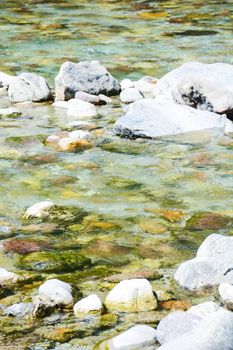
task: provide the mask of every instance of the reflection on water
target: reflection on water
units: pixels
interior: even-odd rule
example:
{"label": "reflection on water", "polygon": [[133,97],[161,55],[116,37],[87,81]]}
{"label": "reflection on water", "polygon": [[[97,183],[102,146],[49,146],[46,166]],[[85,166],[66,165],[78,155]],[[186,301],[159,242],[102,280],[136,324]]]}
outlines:
{"label": "reflection on water", "polygon": [[[73,120],[48,104],[21,105],[22,116],[15,119],[0,119],[0,237],[3,243],[5,239],[15,238],[4,245],[9,250],[6,255],[1,248],[0,265],[13,270],[21,269],[28,277],[28,282],[1,296],[1,303],[12,303],[22,301],[35,290],[46,276],[56,276],[77,286],[76,299],[94,291],[104,297],[119,276],[134,277],[139,272],[150,278],[155,290],[163,288],[173,291],[178,299],[201,300],[206,295],[194,296],[179,289],[170,278],[176,265],[180,262],[193,256],[196,248],[209,233],[216,232],[231,234],[232,230],[233,203],[232,172],[233,158],[232,151],[233,143],[230,138],[208,133],[167,140],[124,140],[112,135],[112,124],[123,113],[116,97],[113,106],[98,107],[98,117],[92,120],[100,128],[92,131],[94,147],[84,152],[76,153],[57,152],[43,144],[47,136],[63,129]],[[135,78],[150,74],[158,77],[185,61],[198,60],[205,62],[219,61],[232,63],[232,47],[231,43],[233,11],[230,2],[179,1],[41,1],[37,0],[11,1],[1,0],[0,5],[0,25],[1,31],[0,70],[11,73],[27,70],[42,73],[52,83],[61,63],[67,60],[100,59],[117,78],[129,77]],[[22,329],[21,321],[0,316],[3,331],[0,337],[0,345],[14,344],[18,349],[25,345],[29,349],[53,349],[55,342],[70,342],[77,348],[92,349],[93,345],[115,333],[115,329],[125,329],[136,322],[155,325],[161,316],[162,310],[138,315],[105,315],[101,318],[90,318],[78,321],[73,319],[71,313],[58,313],[52,317],[37,321],[26,320]],[[48,221],[38,222],[23,220],[22,216],[26,208],[35,202],[49,198],[63,208]],[[8,101],[0,99],[0,108],[8,106]],[[63,326],[63,332],[56,329],[57,325]]]}

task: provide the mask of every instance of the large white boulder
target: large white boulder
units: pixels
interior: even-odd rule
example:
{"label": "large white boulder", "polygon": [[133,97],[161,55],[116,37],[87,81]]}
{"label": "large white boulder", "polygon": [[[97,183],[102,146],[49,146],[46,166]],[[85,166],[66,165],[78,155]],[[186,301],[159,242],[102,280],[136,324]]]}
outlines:
{"label": "large white boulder", "polygon": [[0,268],[0,285],[4,285],[8,284],[15,283],[21,278],[20,276],[3,268]]}
{"label": "large white boulder", "polygon": [[170,103],[160,103],[156,102],[152,99],[145,99],[135,102],[130,105],[125,115],[117,120],[114,127],[116,134],[127,137],[143,137],[154,138],[158,137],[205,130],[212,129],[219,129],[220,133],[224,133],[227,121],[227,117],[210,112],[197,110],[188,106]]}
{"label": "large white boulder", "polygon": [[156,341],[156,333],[155,329],[149,326],[145,325],[137,325],[133,327],[109,340],[104,342],[99,346],[100,350],[137,350],[142,349],[146,346],[150,346],[155,345]]}
{"label": "large white boulder", "polygon": [[144,279],[133,279],[129,280],[124,280],[117,284],[110,292],[105,299],[105,303],[106,307],[110,310],[122,311],[127,312],[133,312],[154,310],[157,306],[157,301],[155,297],[151,286],[148,280]]}
{"label": "large white boulder", "polygon": [[190,290],[196,290],[214,286],[224,282],[233,283],[233,270],[232,265],[233,259],[232,238],[214,234],[208,236],[199,248],[196,257],[181,264],[178,268],[174,276],[175,280],[183,287]]}
{"label": "large white boulder", "polygon": [[45,218],[49,215],[49,211],[54,205],[53,201],[47,200],[45,201],[44,201],[36,203],[28,208],[26,211],[25,216],[27,218],[41,218],[41,219]]}
{"label": "large white boulder", "polygon": [[63,63],[58,74],[55,79],[55,84],[56,100],[68,100],[75,97],[76,92],[80,91],[95,95],[103,94],[109,96],[118,94],[120,91],[120,85],[118,81],[109,73],[105,67],[101,65],[98,61],[85,61],[77,63],[67,62]]}
{"label": "large white boulder", "polygon": [[81,313],[86,313],[99,312],[103,309],[103,305],[101,300],[96,294],[92,294],[80,300],[74,305],[74,314],[77,315]]}
{"label": "large white boulder", "polygon": [[191,330],[200,322],[201,318],[193,314],[182,311],[174,311],[176,312],[172,312],[167,316],[160,321],[156,330],[156,336],[158,341],[161,345],[166,343],[175,338]]}
{"label": "large white boulder", "polygon": [[221,310],[210,314],[201,320],[192,330],[181,335],[175,338],[158,348],[160,350],[226,350],[232,350],[233,338],[233,313],[225,310]]}
{"label": "large white boulder", "polygon": [[54,304],[61,305],[69,305],[73,303],[73,299],[72,294],[71,295],[72,290],[71,286],[69,284],[57,279],[50,279],[45,282],[39,287],[38,291],[38,295],[40,296],[44,296],[50,299]]}
{"label": "large white boulder", "polygon": [[155,97],[162,94],[167,100],[180,104],[185,104],[198,109],[211,111],[216,113],[223,114],[223,113],[227,114],[229,118],[233,118],[233,65],[222,63],[207,64],[196,62],[190,62],[185,64],[170,72],[160,79],[155,86],[153,93]]}

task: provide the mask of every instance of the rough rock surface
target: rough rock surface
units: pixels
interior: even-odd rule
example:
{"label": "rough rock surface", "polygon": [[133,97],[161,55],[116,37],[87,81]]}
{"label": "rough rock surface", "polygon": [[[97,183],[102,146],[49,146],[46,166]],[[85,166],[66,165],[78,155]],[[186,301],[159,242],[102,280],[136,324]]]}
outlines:
{"label": "rough rock surface", "polygon": [[108,309],[112,310],[128,312],[146,311],[153,310],[157,307],[157,301],[153,293],[152,288],[148,280],[144,279],[132,279],[130,280],[123,280],[113,288],[107,296],[105,300],[105,304]]}
{"label": "rough rock surface", "polygon": [[151,99],[142,99],[144,100],[137,101],[130,105],[125,115],[118,119],[115,125],[115,133],[126,137],[143,137],[154,138],[162,136],[172,135],[209,129],[219,129],[224,133],[227,122],[227,118],[211,112],[205,111],[200,111],[188,106],[170,103],[158,103]]}
{"label": "rough rock surface", "polygon": [[214,313],[212,313],[199,322],[199,324],[190,331],[170,341],[157,349],[161,350],[215,350],[232,350],[233,338],[233,313],[225,310],[221,310]]}
{"label": "rough rock surface", "polygon": [[95,95],[103,94],[109,96],[119,94],[120,90],[120,85],[118,81],[109,73],[105,67],[100,65],[98,61],[85,61],[77,63],[67,62],[63,63],[57,76],[55,80],[56,100],[68,100],[75,97],[76,92],[80,91]]}
{"label": "rough rock surface", "polygon": [[149,326],[145,325],[137,325],[133,327],[111,339],[105,342],[100,345],[100,350],[135,350],[142,349],[146,346],[154,345],[156,342],[156,333],[155,329]]}
{"label": "rough rock surface", "polygon": [[165,99],[179,104],[186,104],[195,108],[203,110],[206,110],[221,114],[225,113],[231,119],[233,119],[233,65],[223,63],[205,64],[197,62],[189,62],[168,73],[158,81],[154,89],[153,93],[155,97],[161,95],[165,97]]}
{"label": "rough rock surface", "polygon": [[198,249],[196,257],[181,264],[176,272],[174,276],[175,280],[183,287],[190,290],[196,290],[217,285],[223,282],[233,283],[233,254],[232,245],[233,237],[226,237],[217,234],[213,234],[208,236]]}
{"label": "rough rock surface", "polygon": [[191,330],[200,322],[201,318],[193,314],[182,311],[176,311],[171,313],[163,319],[160,322],[156,330],[156,335],[157,339],[161,345],[166,343],[175,338]]}

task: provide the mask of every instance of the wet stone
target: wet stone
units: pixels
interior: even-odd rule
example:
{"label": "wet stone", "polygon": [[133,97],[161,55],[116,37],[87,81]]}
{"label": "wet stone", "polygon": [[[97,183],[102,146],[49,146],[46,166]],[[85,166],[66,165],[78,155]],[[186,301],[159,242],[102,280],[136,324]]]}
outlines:
{"label": "wet stone", "polygon": [[186,229],[193,230],[216,230],[221,229],[226,227],[230,224],[232,220],[230,218],[220,215],[222,214],[207,212],[202,212],[198,213],[195,213],[191,218],[187,220],[186,225]]}
{"label": "wet stone", "polygon": [[11,252],[13,252],[22,255],[28,254],[28,253],[40,251],[47,250],[51,247],[50,244],[44,241],[38,241],[30,239],[25,239],[15,238],[17,239],[13,239],[6,241],[3,242],[3,245],[6,251]]}

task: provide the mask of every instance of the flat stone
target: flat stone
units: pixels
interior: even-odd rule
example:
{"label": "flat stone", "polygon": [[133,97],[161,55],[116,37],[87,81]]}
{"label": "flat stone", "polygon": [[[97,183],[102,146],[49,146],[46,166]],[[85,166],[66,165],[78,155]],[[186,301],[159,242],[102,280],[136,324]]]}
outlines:
{"label": "flat stone", "polygon": [[99,345],[100,350],[135,350],[142,349],[146,346],[154,345],[156,342],[156,333],[155,329],[149,326],[145,325],[137,325],[133,327],[111,339]]}
{"label": "flat stone", "polygon": [[135,102],[130,105],[125,115],[118,119],[114,127],[115,133],[121,136],[128,137],[141,137],[154,138],[158,137],[205,130],[216,129],[221,133],[224,134],[227,121],[227,117],[210,112],[197,110],[191,107],[177,104],[167,103],[157,103],[152,99],[145,99]]}
{"label": "flat stone", "polygon": [[7,108],[4,108],[0,109],[0,118],[3,117],[16,117],[22,114],[18,109],[11,107]]}
{"label": "flat stone", "polygon": [[32,314],[34,306],[33,307],[33,303],[26,303],[20,302],[22,303],[17,303],[7,308],[6,309],[4,313],[9,316],[18,317],[24,317],[29,315]]}

